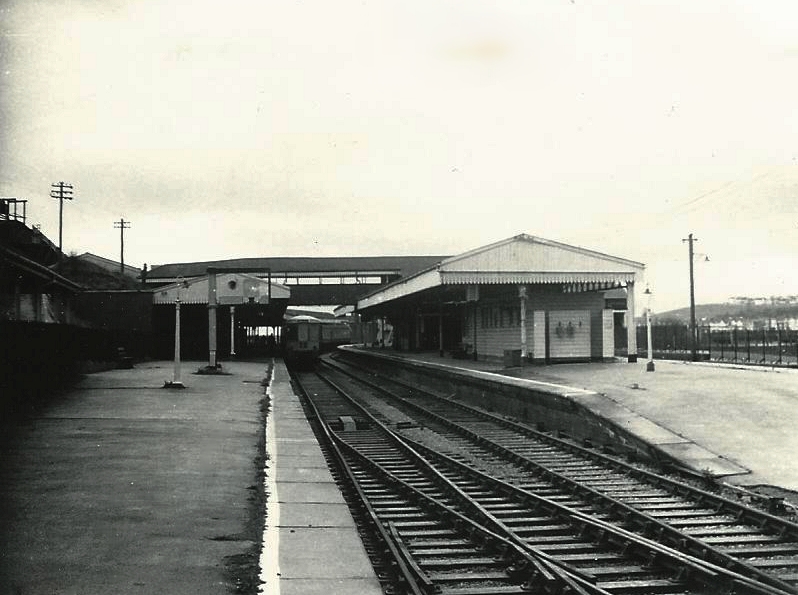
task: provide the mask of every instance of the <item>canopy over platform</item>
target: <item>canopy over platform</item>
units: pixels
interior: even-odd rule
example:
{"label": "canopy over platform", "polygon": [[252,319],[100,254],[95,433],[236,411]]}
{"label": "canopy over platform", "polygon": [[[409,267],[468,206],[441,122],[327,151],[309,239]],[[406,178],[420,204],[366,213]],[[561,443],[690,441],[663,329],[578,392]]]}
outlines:
{"label": "canopy over platform", "polygon": [[[436,264],[411,276],[397,280],[362,297],[357,303],[357,312],[368,318],[386,318],[395,327],[401,348],[424,349],[437,342],[440,351],[462,349],[476,356],[476,352],[497,357],[504,350],[519,350],[522,358],[533,355],[536,360],[610,358],[614,349],[613,333],[616,326],[634,327],[623,320],[634,320],[634,286],[646,268],[643,263],[521,233],[513,237],[454,256],[443,258]],[[636,340],[630,330],[627,337],[630,362],[636,360]],[[621,308],[605,300],[604,291],[625,297]],[[616,310],[627,310],[616,315]]]}
{"label": "canopy over platform", "polygon": [[[268,281],[246,273],[226,273],[217,275],[216,282],[216,302],[220,305],[268,304],[274,300],[287,300],[291,297],[289,288],[281,284]],[[174,304],[179,295],[182,304],[209,304],[209,275],[205,275],[170,284],[154,290],[153,304]]]}
{"label": "canopy over platform", "polygon": [[638,275],[643,273],[645,264],[525,234],[520,235],[441,260],[437,265],[406,278],[397,281],[358,300],[357,310],[361,312],[378,305],[432,288],[447,285],[545,284],[561,284],[565,286],[564,291],[607,290],[633,283]]}

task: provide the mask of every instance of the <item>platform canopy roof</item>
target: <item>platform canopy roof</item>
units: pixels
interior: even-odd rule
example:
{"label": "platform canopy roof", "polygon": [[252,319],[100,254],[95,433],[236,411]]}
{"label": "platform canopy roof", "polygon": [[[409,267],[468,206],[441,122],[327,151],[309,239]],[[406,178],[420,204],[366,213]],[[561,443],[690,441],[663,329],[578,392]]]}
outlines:
{"label": "platform canopy roof", "polygon": [[561,284],[575,287],[597,289],[609,289],[622,286],[635,281],[636,277],[644,272],[645,264],[562,243],[524,234],[516,236],[451,257],[444,258],[433,266],[416,274],[387,285],[358,300],[357,307],[359,311],[435,287],[451,285],[520,284]]}
{"label": "platform canopy roof", "polygon": [[193,277],[206,274],[209,268],[224,269],[246,268],[251,270],[260,269],[264,273],[254,273],[264,277],[270,271],[273,278],[283,276],[350,274],[377,275],[395,275],[406,276],[427,268],[441,261],[446,256],[376,256],[372,257],[259,257],[197,262],[165,264],[152,267],[147,276],[147,282],[174,281],[178,276]]}
{"label": "platform canopy roof", "polygon": [[[216,299],[218,304],[222,305],[267,304],[272,300],[288,300],[290,296],[290,289],[282,284],[267,281],[246,273],[228,273],[216,275]],[[179,294],[181,304],[208,304],[209,276],[205,275],[159,287],[153,291],[153,304],[174,304]]]}

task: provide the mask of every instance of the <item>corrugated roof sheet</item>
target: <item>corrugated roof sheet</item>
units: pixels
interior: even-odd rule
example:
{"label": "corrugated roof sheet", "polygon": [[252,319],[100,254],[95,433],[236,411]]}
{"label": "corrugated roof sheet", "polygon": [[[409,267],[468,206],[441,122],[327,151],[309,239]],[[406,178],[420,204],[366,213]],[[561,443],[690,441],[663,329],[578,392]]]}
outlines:
{"label": "corrugated roof sheet", "polygon": [[446,256],[379,256],[375,257],[272,257],[244,258],[186,263],[177,263],[154,266],[147,276],[148,280],[171,279],[179,276],[190,277],[204,275],[209,267],[222,268],[259,268],[264,270],[271,269],[273,274],[292,273],[307,273],[354,272],[367,274],[371,272],[394,272],[404,277],[430,267],[448,257]]}

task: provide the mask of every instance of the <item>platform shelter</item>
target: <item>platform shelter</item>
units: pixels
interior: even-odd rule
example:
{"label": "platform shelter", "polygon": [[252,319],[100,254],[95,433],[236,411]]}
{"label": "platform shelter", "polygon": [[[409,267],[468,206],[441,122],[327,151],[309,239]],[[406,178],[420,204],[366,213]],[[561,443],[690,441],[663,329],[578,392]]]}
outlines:
{"label": "platform shelter", "polygon": [[168,353],[174,337],[176,303],[180,303],[181,317],[181,332],[185,357],[206,358],[210,349],[221,357],[233,355],[247,355],[263,351],[269,341],[279,343],[279,333],[290,297],[290,290],[284,285],[260,278],[253,274],[238,272],[225,273],[211,269],[207,274],[175,282],[153,290],[153,325],[156,338],[162,346],[160,351]]}
{"label": "platform shelter", "polygon": [[[357,311],[365,320],[384,319],[394,327],[394,347],[404,350],[438,349],[442,356],[446,350],[456,357],[476,359],[510,359],[512,363],[603,360],[615,357],[615,326],[625,324],[628,361],[637,361],[635,324],[635,288],[645,269],[642,263],[524,234],[441,260],[434,266],[385,286],[357,300]],[[625,304],[618,305],[618,294],[625,295]]]}

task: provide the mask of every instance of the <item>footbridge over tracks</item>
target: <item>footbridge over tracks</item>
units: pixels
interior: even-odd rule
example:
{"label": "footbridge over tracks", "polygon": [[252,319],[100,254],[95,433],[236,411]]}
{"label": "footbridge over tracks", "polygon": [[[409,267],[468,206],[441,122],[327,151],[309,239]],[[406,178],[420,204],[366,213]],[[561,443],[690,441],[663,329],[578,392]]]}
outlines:
{"label": "footbridge over tracks", "polygon": [[359,298],[386,284],[416,273],[440,262],[446,256],[378,256],[374,257],[276,257],[246,258],[169,264],[153,266],[144,278],[144,286],[155,288],[176,282],[180,278],[193,278],[205,275],[209,269],[222,270],[246,270],[258,277],[286,286],[290,291],[288,306],[309,306],[326,305],[335,306],[354,305]]}

